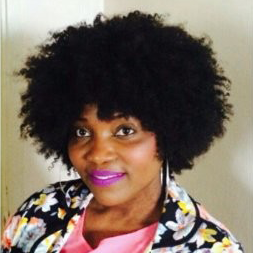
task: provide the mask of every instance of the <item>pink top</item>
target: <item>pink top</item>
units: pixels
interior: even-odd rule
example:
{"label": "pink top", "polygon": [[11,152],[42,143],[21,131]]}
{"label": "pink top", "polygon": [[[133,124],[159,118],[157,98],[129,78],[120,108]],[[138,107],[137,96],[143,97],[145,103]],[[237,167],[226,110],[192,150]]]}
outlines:
{"label": "pink top", "polygon": [[96,253],[127,253],[132,252],[139,253],[143,253],[153,239],[158,225],[158,222],[152,224],[144,228],[131,233],[129,233],[104,239],[100,242],[97,248],[93,249],[86,241],[82,234],[83,228],[84,218],[85,214],[83,213],[74,229],[66,243],[61,250],[60,253],[85,253],[89,252]]}

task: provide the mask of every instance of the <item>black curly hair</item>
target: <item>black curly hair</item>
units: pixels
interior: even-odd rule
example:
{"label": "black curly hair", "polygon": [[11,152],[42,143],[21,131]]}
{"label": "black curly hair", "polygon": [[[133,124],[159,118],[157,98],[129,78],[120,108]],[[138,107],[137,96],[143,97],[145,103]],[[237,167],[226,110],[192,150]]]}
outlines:
{"label": "black curly hair", "polygon": [[166,25],[162,16],[157,14],[152,15],[134,11],[125,16],[115,16],[111,19],[105,18],[102,14],[97,15],[92,25],[82,23],[76,26],[69,26],[63,31],[52,33],[50,39],[40,46],[37,54],[29,57],[24,67],[17,73],[26,79],[28,86],[21,98],[23,103],[20,113],[22,118],[21,131],[21,137],[32,137],[38,146],[38,151],[48,157],[55,156],[66,164],[69,170],[72,166],[67,151],[71,128],[86,104],[94,104],[98,106],[98,118],[103,119],[110,119],[115,112],[120,112],[125,116],[134,116],[140,120],[144,129],[151,131],[156,134],[158,150],[161,160],[165,158],[169,160],[171,170],[178,174],[184,169],[192,168],[194,158],[207,151],[212,143],[215,137],[221,137],[225,131],[224,123],[232,113],[232,106],[228,101],[230,82],[224,75],[215,58],[210,39],[206,37],[196,38],[187,33],[181,25]]}

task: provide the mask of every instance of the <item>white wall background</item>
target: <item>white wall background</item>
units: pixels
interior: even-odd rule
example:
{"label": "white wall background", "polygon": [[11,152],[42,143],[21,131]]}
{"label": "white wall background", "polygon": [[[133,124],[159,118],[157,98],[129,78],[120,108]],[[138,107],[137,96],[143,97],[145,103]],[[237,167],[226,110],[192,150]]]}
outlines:
{"label": "white wall background", "polygon": [[252,156],[253,146],[252,90],[253,42],[252,0],[229,0],[225,1],[215,0],[127,0],[71,0],[45,0],[41,1],[29,0],[4,0],[2,4],[2,29],[3,33],[2,44],[2,174],[2,213],[3,219],[15,210],[26,197],[36,190],[41,188],[46,184],[59,180],[59,174],[65,177],[58,163],[55,169],[48,172],[47,168],[52,161],[46,161],[35,153],[35,149],[30,143],[19,140],[19,121],[17,117],[20,105],[19,94],[24,87],[24,82],[13,77],[13,71],[20,68],[26,56],[34,51],[34,46],[44,41],[49,30],[55,30],[85,19],[89,23],[97,13],[102,11],[107,15],[122,13],[137,9],[148,12],[169,13],[168,22],[185,24],[188,31],[195,35],[209,34],[213,41],[213,48],[217,53],[219,61],[232,81],[231,101],[234,105],[235,114],[231,122],[227,125],[227,133],[223,139],[217,141],[210,151],[196,161],[196,165],[193,171],[186,171],[178,179],[193,197],[203,203],[213,215],[227,225],[239,240],[244,244],[245,252],[253,252],[253,160]]}

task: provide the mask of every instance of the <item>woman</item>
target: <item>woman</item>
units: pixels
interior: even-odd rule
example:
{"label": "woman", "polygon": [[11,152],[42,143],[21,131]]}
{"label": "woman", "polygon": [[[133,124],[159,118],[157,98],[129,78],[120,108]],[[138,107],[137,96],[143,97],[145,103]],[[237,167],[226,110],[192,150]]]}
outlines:
{"label": "woman", "polygon": [[159,15],[148,15],[137,11],[124,16],[118,16],[103,20],[99,14],[92,25],[81,24],[53,34],[50,41],[40,47],[39,53],[29,58],[20,73],[28,82],[28,88],[22,96],[23,104],[20,115],[24,119],[21,128],[22,137],[32,137],[45,157],[55,156],[63,162],[69,170],[75,169],[79,174],[81,179],[53,184],[28,198],[8,223],[4,232],[2,248],[3,252],[135,252],[243,252],[241,245],[223,225],[212,217],[202,206],[193,199],[174,181],[173,173],[180,174],[182,170],[192,168],[194,159],[207,151],[215,138],[223,136],[225,130],[224,123],[232,115],[231,106],[227,101],[229,85],[229,81],[216,61],[209,41],[205,38],[196,38],[188,34],[182,27],[165,25]]}

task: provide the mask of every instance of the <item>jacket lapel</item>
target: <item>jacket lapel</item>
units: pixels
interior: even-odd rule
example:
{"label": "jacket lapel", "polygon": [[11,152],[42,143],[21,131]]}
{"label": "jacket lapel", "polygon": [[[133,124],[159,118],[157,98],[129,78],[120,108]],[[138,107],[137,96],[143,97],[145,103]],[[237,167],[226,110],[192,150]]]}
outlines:
{"label": "jacket lapel", "polygon": [[179,245],[184,243],[195,234],[200,224],[199,218],[199,212],[195,202],[186,192],[185,190],[177,185],[173,177],[172,177],[167,188],[163,211],[160,219],[152,247],[152,249],[171,247]]}

